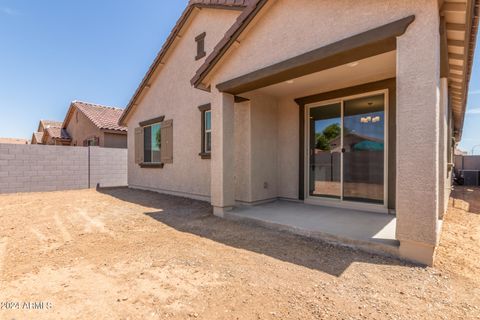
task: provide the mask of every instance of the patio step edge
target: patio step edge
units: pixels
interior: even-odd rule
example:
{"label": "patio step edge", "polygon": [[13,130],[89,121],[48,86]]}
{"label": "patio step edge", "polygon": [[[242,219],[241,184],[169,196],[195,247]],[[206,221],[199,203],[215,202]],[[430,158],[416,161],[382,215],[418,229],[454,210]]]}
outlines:
{"label": "patio step edge", "polygon": [[234,221],[252,223],[258,226],[261,226],[271,230],[286,232],[297,235],[322,241],[329,244],[337,246],[344,247],[365,252],[394,258],[401,259],[399,252],[399,242],[394,245],[391,245],[357,239],[348,238],[334,235],[325,232],[317,231],[312,231],[297,227],[289,226],[275,222],[267,221],[251,217],[246,217],[230,212],[226,212],[224,218]]}

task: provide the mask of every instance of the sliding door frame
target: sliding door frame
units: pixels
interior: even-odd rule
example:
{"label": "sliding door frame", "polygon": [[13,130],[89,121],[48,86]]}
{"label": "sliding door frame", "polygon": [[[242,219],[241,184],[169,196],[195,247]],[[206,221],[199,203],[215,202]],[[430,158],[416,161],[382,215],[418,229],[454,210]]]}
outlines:
{"label": "sliding door frame", "polygon": [[[389,143],[389,89],[381,89],[332,99],[306,104],[304,106],[304,148],[304,188],[304,202],[310,204],[340,207],[345,208],[358,209],[375,212],[388,213],[388,186],[389,180],[388,175],[389,161],[388,157],[389,153],[388,147]],[[377,95],[384,94],[384,115],[385,113],[384,125],[384,195],[383,204],[374,204],[351,201],[347,201],[343,199],[344,192],[343,188],[344,180],[344,153],[341,151],[340,162],[340,186],[341,190],[340,199],[335,199],[324,197],[310,196],[310,163],[311,159],[310,155],[311,149],[310,142],[311,137],[310,128],[310,110],[313,108],[324,106],[336,103],[340,103],[341,111],[341,147],[344,148],[344,105],[345,101],[353,100],[359,98]]]}

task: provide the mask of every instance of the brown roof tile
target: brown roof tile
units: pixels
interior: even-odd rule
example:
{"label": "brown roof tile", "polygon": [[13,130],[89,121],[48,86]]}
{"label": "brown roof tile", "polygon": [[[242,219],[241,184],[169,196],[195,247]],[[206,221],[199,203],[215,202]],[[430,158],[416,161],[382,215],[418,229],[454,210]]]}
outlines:
{"label": "brown roof tile", "polygon": [[65,129],[63,129],[60,127],[48,127],[46,130],[46,132],[51,138],[56,139],[69,140],[71,139],[68,133]]}
{"label": "brown roof tile", "polygon": [[188,5],[172,30],[166,41],[157,55],[154,61],[148,70],[127,106],[119,121],[121,123],[124,121],[127,115],[133,107],[135,101],[139,96],[143,89],[148,83],[155,70],[170,48],[180,31],[188,20],[188,18],[195,7],[203,7],[227,9],[240,9],[242,10],[249,5],[249,3],[257,0],[190,0]]}
{"label": "brown roof tile", "polygon": [[101,105],[78,101],[71,102],[73,106],[74,106],[96,125],[99,129],[108,130],[113,130],[127,132],[127,127],[118,125],[118,122],[123,112],[123,109],[107,106]]}
{"label": "brown roof tile", "polygon": [[41,143],[43,138],[44,132],[34,132],[33,134],[37,142],[37,143]]}
{"label": "brown roof tile", "polygon": [[17,138],[0,138],[0,144],[28,144],[28,140],[27,139]]}
{"label": "brown roof tile", "polygon": [[62,127],[62,123],[61,121],[45,120],[40,120],[40,122],[43,126],[45,129],[49,127]]}

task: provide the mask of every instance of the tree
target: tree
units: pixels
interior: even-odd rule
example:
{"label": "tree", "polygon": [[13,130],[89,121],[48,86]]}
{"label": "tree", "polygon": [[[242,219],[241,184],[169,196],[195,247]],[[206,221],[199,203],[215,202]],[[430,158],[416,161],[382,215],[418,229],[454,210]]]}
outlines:
{"label": "tree", "polygon": [[339,124],[337,123],[338,124],[333,124],[326,127],[322,132],[323,133],[316,133],[316,148],[324,151],[328,151],[331,149],[330,142],[336,138],[341,134],[341,128]]}

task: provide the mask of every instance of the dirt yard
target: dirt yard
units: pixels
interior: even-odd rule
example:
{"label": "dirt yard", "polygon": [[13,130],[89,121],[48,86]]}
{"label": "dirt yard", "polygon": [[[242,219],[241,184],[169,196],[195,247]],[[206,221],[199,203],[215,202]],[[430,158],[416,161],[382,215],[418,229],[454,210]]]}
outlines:
{"label": "dirt yard", "polygon": [[74,191],[0,196],[0,319],[352,319],[480,319],[480,189],[464,189],[455,191],[452,207],[446,216],[435,268],[424,268],[406,264],[397,260],[376,256],[246,224],[219,219],[212,216],[208,204],[147,192],[124,189]]}

